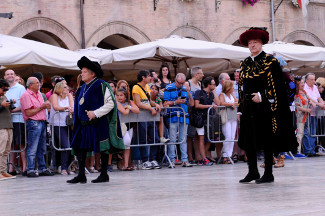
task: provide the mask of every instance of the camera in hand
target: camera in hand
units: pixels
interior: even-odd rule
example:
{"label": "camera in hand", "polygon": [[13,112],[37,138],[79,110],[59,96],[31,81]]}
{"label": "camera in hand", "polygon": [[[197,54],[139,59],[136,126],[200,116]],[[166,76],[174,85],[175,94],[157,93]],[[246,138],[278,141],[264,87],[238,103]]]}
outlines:
{"label": "camera in hand", "polygon": [[16,108],[14,104],[14,100],[12,99],[11,98],[9,102],[8,100],[6,101],[11,103],[10,104],[9,109],[12,110]]}

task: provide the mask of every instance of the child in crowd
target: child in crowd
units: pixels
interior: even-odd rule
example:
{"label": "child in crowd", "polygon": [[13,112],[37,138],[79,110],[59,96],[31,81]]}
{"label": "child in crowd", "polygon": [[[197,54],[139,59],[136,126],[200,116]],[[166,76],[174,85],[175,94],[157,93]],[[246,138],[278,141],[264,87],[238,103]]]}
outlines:
{"label": "child in crowd", "polygon": [[[163,107],[162,100],[159,96],[159,93],[160,89],[158,85],[154,84],[152,84],[150,90],[151,88],[150,96],[152,101],[153,101],[161,107]],[[158,130],[161,144],[162,143],[166,143],[170,141],[170,140],[164,137],[164,125],[163,118],[164,117],[160,116],[160,121],[158,125]]]}
{"label": "child in crowd", "polygon": [[[126,83],[124,83],[119,86],[120,88],[116,91],[116,95],[115,95],[117,102],[117,106],[119,113],[125,115],[129,115],[130,112],[136,113],[136,114],[140,113],[139,109],[132,100],[130,100],[129,94],[126,88],[128,88],[128,84],[127,86],[121,86]],[[130,123],[121,123],[121,126],[125,148],[123,156],[124,156],[124,162],[123,166],[122,171],[132,171],[134,167],[130,166],[129,167],[130,155],[130,147],[133,135],[133,128],[132,128]]]}

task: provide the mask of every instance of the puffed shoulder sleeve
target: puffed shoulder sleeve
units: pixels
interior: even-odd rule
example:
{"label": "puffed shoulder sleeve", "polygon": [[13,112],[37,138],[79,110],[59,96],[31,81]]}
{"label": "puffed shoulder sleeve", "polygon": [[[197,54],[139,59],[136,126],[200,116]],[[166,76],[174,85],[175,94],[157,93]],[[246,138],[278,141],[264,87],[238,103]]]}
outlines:
{"label": "puffed shoulder sleeve", "polygon": [[114,107],[114,102],[112,98],[112,96],[108,88],[106,86],[106,89],[104,97],[104,105],[94,111],[95,114],[97,118],[99,118],[109,113]]}

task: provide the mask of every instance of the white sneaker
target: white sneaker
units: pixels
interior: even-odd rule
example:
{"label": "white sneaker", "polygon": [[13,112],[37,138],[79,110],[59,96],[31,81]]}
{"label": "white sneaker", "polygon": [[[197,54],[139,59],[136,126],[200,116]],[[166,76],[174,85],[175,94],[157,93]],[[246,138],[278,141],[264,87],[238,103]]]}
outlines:
{"label": "white sneaker", "polygon": [[194,165],[191,164],[187,161],[186,161],[182,163],[182,167],[192,167]]}
{"label": "white sneaker", "polygon": [[98,173],[98,169],[97,171],[94,167],[90,167],[89,170],[90,173]]}
{"label": "white sneaker", "polygon": [[160,142],[163,143],[167,143],[171,140],[169,139],[164,137],[160,137]]}
{"label": "white sneaker", "polygon": [[148,170],[153,169],[153,168],[152,164],[148,161],[144,162],[142,165],[142,169],[144,170]]}
{"label": "white sneaker", "polygon": [[74,175],[76,173],[73,171],[71,171],[67,173],[70,175]]}
{"label": "white sneaker", "polygon": [[161,167],[158,163],[158,162],[154,160],[154,161],[151,162],[153,168],[157,169],[161,169]]}
{"label": "white sneaker", "polygon": [[325,156],[325,153],[321,151],[319,151],[315,154],[321,156]]}

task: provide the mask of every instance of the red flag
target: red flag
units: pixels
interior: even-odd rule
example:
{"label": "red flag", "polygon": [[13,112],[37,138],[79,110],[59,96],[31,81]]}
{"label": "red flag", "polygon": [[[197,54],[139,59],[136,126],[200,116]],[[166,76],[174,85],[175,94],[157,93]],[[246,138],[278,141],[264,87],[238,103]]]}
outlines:
{"label": "red flag", "polygon": [[299,6],[299,8],[302,8],[302,4],[301,0],[297,0],[297,2]]}

